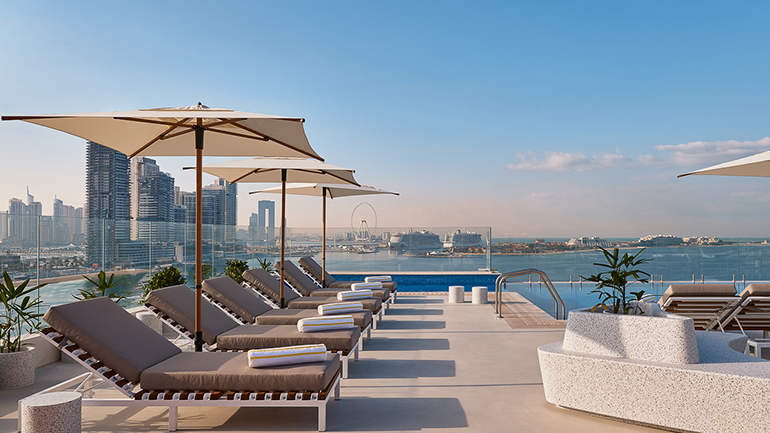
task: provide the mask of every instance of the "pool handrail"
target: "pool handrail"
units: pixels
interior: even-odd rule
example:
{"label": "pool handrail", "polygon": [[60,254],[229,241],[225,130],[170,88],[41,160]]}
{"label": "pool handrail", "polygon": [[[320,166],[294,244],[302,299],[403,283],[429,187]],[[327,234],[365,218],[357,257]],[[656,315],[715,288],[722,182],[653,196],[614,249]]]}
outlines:
{"label": "pool handrail", "polygon": [[562,319],[566,319],[566,312],[564,304],[561,298],[545,272],[532,268],[528,269],[510,272],[501,274],[496,280],[495,287],[495,312],[498,318],[502,318],[502,288],[503,284],[507,279],[517,277],[535,274],[539,276],[541,282],[545,283],[546,287],[554,300],[555,306],[555,319],[559,321],[559,304],[561,304],[562,312]]}

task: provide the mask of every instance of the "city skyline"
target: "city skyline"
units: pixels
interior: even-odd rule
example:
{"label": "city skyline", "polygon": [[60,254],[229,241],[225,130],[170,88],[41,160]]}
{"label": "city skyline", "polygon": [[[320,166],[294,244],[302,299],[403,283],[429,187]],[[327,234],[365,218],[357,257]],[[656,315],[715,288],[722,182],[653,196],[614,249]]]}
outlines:
{"label": "city skyline", "polygon": [[[758,1],[729,4],[721,2],[625,4],[610,2],[464,2],[312,3],[297,5],[268,2],[240,3],[237,11],[202,12],[206,8],[187,7],[181,20],[170,22],[159,18],[180,13],[171,5],[140,1],[124,7],[113,5],[70,7],[51,1],[8,5],[0,21],[0,52],[6,66],[0,70],[0,115],[109,111],[196,104],[304,118],[309,142],[328,163],[354,169],[360,183],[399,192],[401,196],[330,200],[327,214],[329,226],[348,227],[354,207],[365,200],[376,208],[380,227],[493,227],[494,237],[638,237],[657,232],[685,236],[770,237],[765,217],[770,205],[767,179],[694,176],[676,180],[676,175],[770,149],[767,117],[769,45],[763,26],[770,14],[770,4]],[[0,122],[0,203],[6,203],[28,184],[46,208],[55,195],[76,207],[84,203],[85,145],[82,139],[20,122]],[[320,227],[321,199],[294,196],[287,200],[288,227]],[[156,158],[183,190],[194,190],[194,174],[182,170],[193,158]],[[243,226],[258,208],[260,186],[248,185],[239,189],[238,222]],[[196,61],[187,49],[168,53],[183,34],[188,45],[217,54],[218,61]],[[206,157],[205,164],[223,160]],[[253,16],[264,18],[254,27]]]}

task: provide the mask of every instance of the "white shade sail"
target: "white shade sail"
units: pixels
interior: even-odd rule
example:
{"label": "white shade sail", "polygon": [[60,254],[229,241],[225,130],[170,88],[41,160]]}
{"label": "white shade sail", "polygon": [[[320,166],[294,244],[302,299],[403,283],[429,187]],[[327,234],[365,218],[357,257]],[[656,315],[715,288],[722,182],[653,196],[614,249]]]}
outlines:
{"label": "white shade sail", "polygon": [[693,175],[713,175],[734,176],[757,177],[770,177],[770,151],[712,166],[695,171],[678,175],[677,177]]}

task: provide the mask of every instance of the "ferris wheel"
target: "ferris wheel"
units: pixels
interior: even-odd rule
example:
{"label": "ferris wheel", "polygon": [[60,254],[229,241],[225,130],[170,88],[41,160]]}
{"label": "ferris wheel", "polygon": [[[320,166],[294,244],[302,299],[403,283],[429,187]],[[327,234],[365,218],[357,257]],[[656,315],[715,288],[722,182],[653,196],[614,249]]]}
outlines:
{"label": "ferris wheel", "polygon": [[[357,239],[362,240],[369,240],[376,232],[378,223],[376,210],[369,202],[361,202],[353,210],[351,214],[351,220],[350,224],[352,232],[354,232]],[[369,225],[373,221],[373,227]]]}

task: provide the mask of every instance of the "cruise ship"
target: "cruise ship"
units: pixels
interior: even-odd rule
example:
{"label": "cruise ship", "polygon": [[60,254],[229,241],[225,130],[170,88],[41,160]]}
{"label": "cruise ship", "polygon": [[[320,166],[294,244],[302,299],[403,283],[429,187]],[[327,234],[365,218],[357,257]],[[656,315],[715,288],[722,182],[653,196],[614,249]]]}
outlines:
{"label": "cruise ship", "polygon": [[443,246],[441,241],[439,235],[433,233],[426,230],[420,231],[412,231],[405,233],[398,233],[391,236],[388,245],[389,249],[405,251],[410,250],[423,250],[427,251],[432,250],[441,250]]}
{"label": "cruise ship", "polygon": [[458,230],[454,233],[449,233],[445,235],[443,246],[445,248],[468,247],[478,247],[482,246],[482,236],[483,235],[471,232],[462,232]]}

